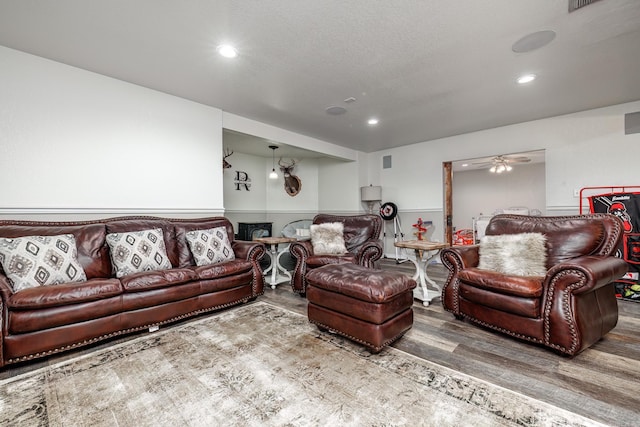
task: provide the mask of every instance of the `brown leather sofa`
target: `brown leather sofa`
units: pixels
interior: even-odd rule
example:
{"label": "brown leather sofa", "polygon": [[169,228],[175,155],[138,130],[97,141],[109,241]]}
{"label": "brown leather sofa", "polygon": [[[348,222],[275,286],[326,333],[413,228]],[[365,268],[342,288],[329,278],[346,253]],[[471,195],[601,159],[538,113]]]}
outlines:
{"label": "brown leather sofa", "polygon": [[324,214],[314,216],[312,223],[317,224],[337,222],[343,223],[344,229],[344,239],[347,253],[340,255],[315,255],[311,240],[292,242],[289,249],[296,262],[291,283],[294,292],[304,295],[306,293],[307,283],[305,276],[309,270],[325,265],[331,264],[352,263],[373,269],[376,261],[382,257],[383,253],[382,243],[379,238],[382,227],[382,220],[380,216],[371,214],[347,216]]}
{"label": "brown leather sofa", "polygon": [[622,222],[608,213],[580,216],[536,217],[513,215],[497,215],[491,219],[486,230],[486,236],[525,233],[542,233],[546,238],[546,276],[515,276],[479,269],[479,245],[455,246],[441,251],[441,259],[450,272],[442,291],[443,307],[458,318],[463,318],[514,337],[543,345],[567,355],[575,355],[598,341],[617,324],[618,310],[613,283],[627,272],[627,262],[613,256],[618,248],[623,234]]}
{"label": "brown leather sofa", "polygon": [[[76,241],[78,261],[86,273],[87,280],[83,282],[34,287],[15,292],[0,266],[1,328],[0,367],[56,353],[120,335],[151,328],[214,310],[247,302],[263,294],[264,281],[259,262],[265,251],[264,245],[253,242],[234,241],[233,225],[224,217],[193,219],[174,219],[150,217],[122,217],[111,219],[77,222],[0,221],[0,237],[43,236],[73,234]],[[172,265],[171,269],[136,273],[119,278],[115,277],[106,239],[108,233],[119,233],[162,228],[167,255]],[[196,266],[185,237],[188,231],[214,228],[225,227],[236,259],[212,265]]]}

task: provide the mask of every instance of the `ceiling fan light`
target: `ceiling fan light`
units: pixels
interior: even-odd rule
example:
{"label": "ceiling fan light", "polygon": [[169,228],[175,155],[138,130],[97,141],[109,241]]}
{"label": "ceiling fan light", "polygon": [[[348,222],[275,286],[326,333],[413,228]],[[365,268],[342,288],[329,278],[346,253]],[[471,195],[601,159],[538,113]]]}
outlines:
{"label": "ceiling fan light", "polygon": [[496,173],[496,166],[493,166],[488,170],[492,173]]}
{"label": "ceiling fan light", "polygon": [[507,164],[505,168],[507,172],[512,170],[513,169],[512,166],[508,165]]}

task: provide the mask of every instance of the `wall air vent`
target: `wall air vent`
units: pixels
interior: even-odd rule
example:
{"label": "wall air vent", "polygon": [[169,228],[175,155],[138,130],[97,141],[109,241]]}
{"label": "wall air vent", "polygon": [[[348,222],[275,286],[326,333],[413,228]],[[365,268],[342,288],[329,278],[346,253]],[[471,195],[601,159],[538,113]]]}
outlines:
{"label": "wall air vent", "polygon": [[600,0],[569,0],[569,2],[568,11],[571,12],[589,5]]}

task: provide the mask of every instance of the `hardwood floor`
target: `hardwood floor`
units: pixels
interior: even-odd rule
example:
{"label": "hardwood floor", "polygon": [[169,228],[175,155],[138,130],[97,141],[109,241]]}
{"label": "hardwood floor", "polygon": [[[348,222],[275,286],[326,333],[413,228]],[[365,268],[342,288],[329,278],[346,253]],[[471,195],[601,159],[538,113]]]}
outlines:
{"label": "hardwood floor", "polygon": [[[392,346],[416,356],[582,415],[600,422],[615,426],[640,426],[640,303],[619,301],[620,316],[617,327],[594,346],[573,358],[564,357],[547,349],[500,334],[454,318],[450,313],[444,311],[438,297],[428,308],[416,300],[413,307],[415,316],[413,328]],[[10,377],[87,353],[139,335],[133,335],[75,351],[20,365],[10,366],[0,371],[0,379]],[[288,284],[282,283],[274,290],[266,286],[264,295],[257,299],[306,315],[306,299],[293,292]],[[415,266],[410,262],[397,264],[395,259],[382,259],[381,268],[413,275]],[[431,264],[428,268],[428,275],[441,285],[445,280],[446,270],[441,264]]]}
{"label": "hardwood floor", "polygon": [[[445,312],[438,297],[428,308],[416,300],[414,304],[414,326],[406,335],[391,346],[419,357],[551,404],[606,424],[617,426],[640,426],[640,303],[619,301],[619,324],[598,343],[573,358],[567,358],[545,348],[515,339],[464,321],[456,320],[452,314]],[[306,300],[295,293],[285,284],[274,290],[267,288],[261,300],[306,315]],[[411,262],[396,264],[395,259],[382,259],[381,268],[413,275],[414,267]],[[429,264],[428,276],[441,285],[446,278],[446,269],[440,264]]]}

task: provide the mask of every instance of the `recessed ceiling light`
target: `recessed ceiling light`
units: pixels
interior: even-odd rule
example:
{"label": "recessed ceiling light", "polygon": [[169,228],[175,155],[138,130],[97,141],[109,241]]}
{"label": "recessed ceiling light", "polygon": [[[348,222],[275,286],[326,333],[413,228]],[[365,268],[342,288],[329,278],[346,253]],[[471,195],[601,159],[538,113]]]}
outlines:
{"label": "recessed ceiling light", "polygon": [[547,30],[543,30],[545,31],[540,31],[529,34],[523,37],[514,43],[512,47],[513,52],[519,53],[523,53],[532,51],[542,47],[548,44],[553,41],[556,35],[555,31]]}
{"label": "recessed ceiling light", "polygon": [[467,163],[465,163],[460,166],[464,167],[468,167],[470,165]]}
{"label": "recessed ceiling light", "polygon": [[517,79],[517,83],[520,84],[525,84],[531,82],[536,79],[536,75],[534,74],[526,74],[521,76]]}
{"label": "recessed ceiling light", "polygon": [[219,45],[217,48],[218,53],[222,56],[228,58],[233,58],[237,57],[238,52],[237,51],[233,46],[226,44],[222,44],[224,45]]}
{"label": "recessed ceiling light", "polygon": [[379,122],[380,121],[376,118],[370,118],[367,123],[370,125],[377,125]]}
{"label": "recessed ceiling light", "polygon": [[326,113],[332,115],[341,115],[346,113],[347,111],[344,107],[338,106],[330,106],[325,109]]}

